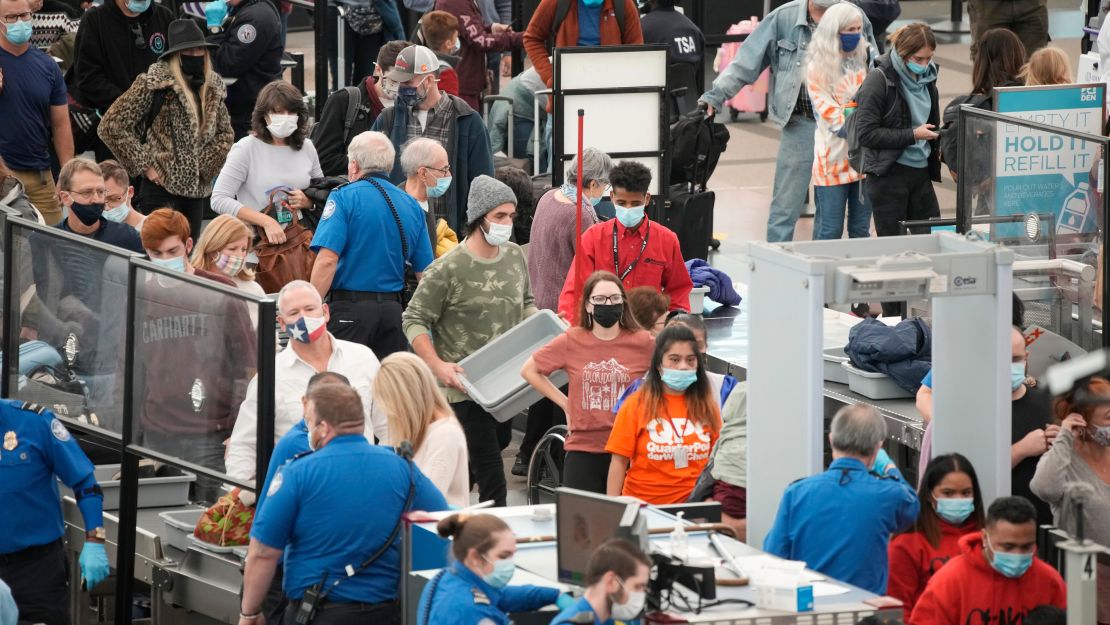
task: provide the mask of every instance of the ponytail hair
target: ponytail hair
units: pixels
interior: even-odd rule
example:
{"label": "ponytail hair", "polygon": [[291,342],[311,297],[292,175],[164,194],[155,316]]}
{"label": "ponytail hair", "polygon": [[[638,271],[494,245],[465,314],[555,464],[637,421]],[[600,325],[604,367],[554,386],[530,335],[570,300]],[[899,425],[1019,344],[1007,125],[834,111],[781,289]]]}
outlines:
{"label": "ponytail hair", "polygon": [[487,514],[470,515],[465,513],[459,513],[446,517],[437,524],[437,532],[440,537],[452,539],[452,553],[457,561],[463,562],[470,550],[474,549],[480,554],[486,554],[496,543],[496,534],[510,530],[509,526],[499,517]]}

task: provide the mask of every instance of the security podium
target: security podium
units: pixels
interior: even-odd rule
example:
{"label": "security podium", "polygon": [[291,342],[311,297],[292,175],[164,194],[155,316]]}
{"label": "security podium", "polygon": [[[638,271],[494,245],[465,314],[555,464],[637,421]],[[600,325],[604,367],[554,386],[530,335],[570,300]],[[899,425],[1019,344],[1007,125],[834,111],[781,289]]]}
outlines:
{"label": "security podium", "polygon": [[823,312],[826,304],[931,300],[933,329],[934,413],[933,454],[960,452],[974,463],[987,501],[1010,492],[1009,438],[1010,424],[1009,371],[1013,252],[1000,246],[945,232],[927,235],[773,244],[753,241],[749,247],[750,358],[749,363],[748,537],[750,544],[760,545],[772,526],[781,495],[791,482],[823,471]]}

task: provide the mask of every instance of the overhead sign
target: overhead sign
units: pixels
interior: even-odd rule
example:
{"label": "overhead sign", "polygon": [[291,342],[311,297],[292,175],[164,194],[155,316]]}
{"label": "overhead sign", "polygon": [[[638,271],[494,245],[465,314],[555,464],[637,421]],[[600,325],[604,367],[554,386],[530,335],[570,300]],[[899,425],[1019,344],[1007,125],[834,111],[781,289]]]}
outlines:
{"label": "overhead sign", "polygon": [[[1083,140],[1009,124],[1001,123],[995,134],[995,213],[999,215],[1023,214],[1033,212],[1054,214],[1057,235],[1094,234],[1097,230],[1096,208],[1089,182],[1090,173],[1099,157],[1099,146]],[[994,89],[994,105],[997,112],[1063,129],[1101,136],[1105,117],[1105,83],[1091,83],[1035,87],[1015,87]]]}

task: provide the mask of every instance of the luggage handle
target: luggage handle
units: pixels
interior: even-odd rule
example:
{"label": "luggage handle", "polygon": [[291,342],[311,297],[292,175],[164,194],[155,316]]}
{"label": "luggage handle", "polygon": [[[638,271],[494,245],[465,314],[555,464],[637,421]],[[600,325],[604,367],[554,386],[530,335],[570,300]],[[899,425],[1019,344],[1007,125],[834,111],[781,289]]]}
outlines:
{"label": "luggage handle", "polygon": [[[533,176],[540,176],[539,166],[541,152],[540,145],[541,139],[539,119],[539,99],[535,96],[546,95],[552,95],[553,89],[541,89],[534,92],[534,100],[533,106],[534,110],[533,127],[533,145],[534,149],[533,164]],[[549,163],[553,172],[554,160],[553,155],[549,154]],[[549,118],[548,123],[554,123]],[[552,117],[555,115],[553,111]]]}
{"label": "luggage handle", "polygon": [[490,118],[490,112],[493,102],[500,101],[508,103],[509,107],[509,112],[507,118],[507,140],[505,153],[510,159],[515,158],[514,151],[513,112],[512,107],[515,101],[511,97],[499,95],[487,95],[483,97],[483,117],[489,124]]}

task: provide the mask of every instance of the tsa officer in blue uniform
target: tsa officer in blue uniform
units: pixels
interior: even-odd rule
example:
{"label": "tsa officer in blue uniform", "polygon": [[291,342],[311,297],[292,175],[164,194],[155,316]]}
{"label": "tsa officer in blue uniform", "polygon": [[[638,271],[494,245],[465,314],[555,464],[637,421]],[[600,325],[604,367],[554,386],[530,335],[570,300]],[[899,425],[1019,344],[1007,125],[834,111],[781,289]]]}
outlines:
{"label": "tsa officer in blue uniform", "polygon": [[507,586],[515,571],[516,538],[506,523],[498,517],[486,514],[471,515],[459,513],[446,518],[437,525],[437,532],[442,537],[452,539],[451,549],[455,561],[425,586],[418,605],[417,625],[510,625],[507,613],[536,610],[555,603],[561,609],[572,604],[574,600],[557,589],[526,585]]}
{"label": "tsa officer in blue uniform", "polygon": [[638,619],[645,607],[647,587],[651,569],[651,560],[633,544],[623,539],[610,539],[597,548],[591,556],[586,573],[586,590],[584,595],[564,610],[552,621],[551,625],[573,624],[594,625],[639,625]]}
{"label": "tsa officer in blue uniform", "polygon": [[237,79],[227,89],[227,106],[236,141],[245,137],[251,129],[251,117],[259,93],[266,84],[281,78],[281,61],[284,50],[280,19],[275,3],[268,0],[227,0],[226,4],[231,7],[227,24],[222,32],[209,38],[209,43],[220,46],[211,58],[216,70],[222,77]]}
{"label": "tsa officer in blue uniform", "polygon": [[0,516],[0,576],[9,586],[19,610],[21,621],[46,623],[51,625],[68,623],[67,561],[62,541],[64,527],[56,476],[74,492],[87,532],[79,563],[88,588],[94,587],[109,574],[109,565],[104,546],[105,534],[102,515],[103,496],[94,476],[94,467],[65,427],[51,412],[37,405],[11,400],[0,400],[0,499],[4,511]]}
{"label": "tsa officer in blue uniform", "polygon": [[[284,591],[290,602],[283,622],[293,623],[304,599],[311,597],[314,586],[324,598],[316,612],[315,625],[339,625],[371,623],[399,623],[400,607],[396,601],[400,578],[399,525],[404,509],[434,511],[447,509],[447,502],[434,485],[413,465],[386,448],[374,446],[365,437],[365,419],[360,395],[352,388],[339,384],[320,384],[309,391],[305,417],[309,446],[314,452],[291,461],[270,481],[264,504],[257,510],[244,576],[240,621],[242,625],[264,622],[263,601],[284,550]],[[363,568],[364,561],[387,545],[379,558]]]}
{"label": "tsa officer in blue uniform", "polygon": [[842,407],[833,418],[829,439],[831,444],[833,461],[824,473],[799,480],[789,486],[782,497],[774,524],[764,541],[763,551],[788,559],[806,561],[808,568],[880,595],[886,594],[888,569],[888,544],[890,536],[914,523],[919,511],[919,501],[912,487],[906,483],[882,448],[887,432],[885,420],[873,407],[859,404]]}
{"label": "tsa officer in blue uniform", "polygon": [[316,256],[310,281],[326,299],[330,309],[329,331],[337,338],[362,344],[371,348],[379,360],[408,346],[401,327],[402,301],[406,265],[410,266],[418,279],[434,258],[424,212],[412,197],[391,183],[388,177],[396,151],[387,136],[379,132],[368,131],[355,136],[348,149],[349,158],[348,173],[351,182],[334,190],[325,206],[311,245]]}

